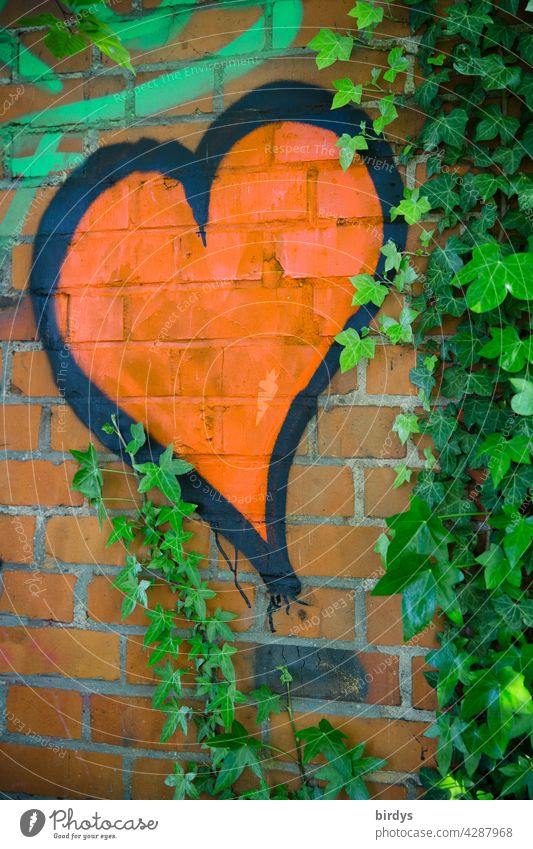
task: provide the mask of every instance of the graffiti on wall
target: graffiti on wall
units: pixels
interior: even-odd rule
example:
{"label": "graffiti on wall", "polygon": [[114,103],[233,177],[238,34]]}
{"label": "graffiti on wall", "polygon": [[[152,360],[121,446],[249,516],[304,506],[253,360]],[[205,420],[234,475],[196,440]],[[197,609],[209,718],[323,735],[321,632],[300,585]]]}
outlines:
{"label": "graffiti on wall", "polygon": [[[41,179],[53,174],[70,171],[79,164],[82,154],[60,150],[65,133],[81,128],[84,132],[92,127],[99,128],[104,124],[125,126],[133,122],[127,110],[132,99],[136,120],[156,116],[165,110],[201,99],[214,89],[214,76],[217,65],[224,62],[226,81],[238,79],[262,64],[266,21],[265,13],[246,29],[233,38],[228,34],[228,43],[215,52],[170,73],[162,73],[147,82],[136,84],[131,91],[61,103],[62,83],[50,67],[26,48],[20,50],[15,37],[7,29],[0,38],[0,60],[8,66],[18,62],[18,72],[22,79],[45,90],[59,95],[56,104],[18,117],[13,127],[8,118],[0,122],[0,134],[7,145],[24,132],[43,127],[48,128],[31,155],[11,154],[9,158],[12,175],[22,180],[0,222],[0,238],[10,238],[14,232],[19,232],[36,197],[37,189],[32,178],[37,176]],[[158,7],[145,12],[141,18],[124,18],[110,8],[99,11],[100,16],[121,39],[128,49],[143,52],[149,59],[151,51],[176,40],[189,22],[200,0],[191,0],[181,8],[172,0],[162,0]],[[302,0],[278,0],[272,7],[271,29],[273,50],[281,50],[291,45],[300,28],[303,13]],[[238,16],[243,7],[259,5],[252,0],[222,0],[219,8],[235,13],[235,31],[239,23]],[[0,12],[9,1],[0,0]]]}
{"label": "graffiti on wall", "polygon": [[210,125],[194,154],[175,140],[162,144],[148,138],[133,144],[110,145],[95,152],[63,185],[43,215],[35,245],[31,289],[39,330],[62,392],[79,416],[113,452],[121,447],[100,428],[115,412],[123,428],[143,420],[151,438],[147,451],[155,455],[168,443],[195,465],[185,485],[185,497],[199,505],[199,513],[252,562],[267,584],[275,603],[296,598],[301,585],[289,562],[285,537],[287,481],[293,458],[318,399],[339,367],[340,346],[333,339],[342,329],[366,327],[376,310],[353,307],[350,274],[382,272],[380,248],[391,237],[400,246],[404,238],[403,225],[389,223],[388,209],[400,201],[402,185],[387,144],[380,139],[369,145],[368,154],[345,173],[340,168],[336,143],[341,133],[352,133],[366,115],[348,106],[331,114],[329,93],[314,87],[277,82],[246,95]]}

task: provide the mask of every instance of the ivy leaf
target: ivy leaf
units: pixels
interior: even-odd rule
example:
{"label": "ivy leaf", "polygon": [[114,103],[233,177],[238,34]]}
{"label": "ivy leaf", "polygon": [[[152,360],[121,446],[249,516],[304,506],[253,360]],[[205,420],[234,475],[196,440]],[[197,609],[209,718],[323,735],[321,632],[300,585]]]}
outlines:
{"label": "ivy leaf", "polygon": [[193,468],[191,464],[183,460],[173,458],[173,446],[169,445],[160,456],[158,465],[150,462],[135,465],[135,469],[143,475],[139,485],[139,492],[146,492],[155,487],[159,489],[170,501],[181,501],[181,487],[176,476],[184,474]]}
{"label": "ivy leaf", "polygon": [[399,116],[394,105],[394,93],[381,98],[378,102],[378,109],[381,116],[373,120],[373,126],[374,132],[379,135],[385,127],[394,121]]}
{"label": "ivy leaf", "polygon": [[402,594],[402,616],[404,640],[408,641],[427,626],[431,621],[435,613],[437,605],[437,584],[431,571],[425,570],[416,580],[405,587]]}
{"label": "ivy leaf", "polygon": [[469,308],[473,311],[479,313],[488,311],[500,305],[508,294],[505,284],[507,279],[501,256],[501,250],[498,244],[488,242],[478,247],[474,248],[472,258],[455,276],[452,281],[452,285],[463,286],[470,284],[466,298]]}
{"label": "ivy leaf", "polygon": [[380,329],[391,341],[394,344],[411,342],[413,338],[412,324],[414,320],[418,315],[418,312],[408,307],[404,307],[400,313],[399,322],[390,316],[386,315],[381,316],[379,322]]}
{"label": "ivy leaf", "polygon": [[383,247],[381,248],[380,253],[386,257],[385,265],[384,269],[385,273],[393,269],[398,271],[402,262],[402,254],[397,248],[393,241],[389,239]]}
{"label": "ivy leaf", "polygon": [[527,786],[529,798],[533,799],[533,764],[531,758],[519,755],[516,762],[507,764],[499,769],[502,774],[508,778],[504,784],[500,794],[500,799],[513,793],[516,794],[523,788]]}
{"label": "ivy leaf", "polygon": [[109,26],[93,14],[84,14],[78,25],[80,33],[85,36],[96,45],[99,50],[110,58],[120,66],[132,72],[134,71],[128,51],[125,49],[120,40]]}
{"label": "ivy leaf", "polygon": [[412,471],[405,464],[401,464],[393,468],[396,473],[396,477],[393,484],[393,489],[399,488],[402,484],[411,480],[412,475]]}
{"label": "ivy leaf", "polygon": [[489,549],[476,558],[476,562],[480,564],[484,567],[484,573],[485,585],[487,589],[496,589],[509,580],[514,584],[518,576],[518,586],[520,583],[520,569],[510,565],[499,545],[492,543]]}
{"label": "ivy leaf", "polygon": [[359,0],[356,4],[348,13],[349,16],[356,18],[357,22],[357,28],[361,30],[375,27],[379,23],[383,20],[384,13],[384,9],[364,0]]}
{"label": "ivy leaf", "polygon": [[344,78],[339,80],[333,81],[333,86],[338,90],[333,99],[333,100],[331,109],[336,109],[344,106],[352,102],[359,104],[361,103],[363,88],[362,84],[355,85],[349,78]]}
{"label": "ivy leaf", "polygon": [[508,188],[508,183],[505,177],[487,173],[473,175],[473,184],[481,199],[485,201],[491,199],[498,189],[507,194]]}
{"label": "ivy leaf", "polygon": [[342,757],[346,751],[344,740],[348,739],[346,734],[334,728],[327,719],[323,718],[319,721],[318,727],[314,726],[303,729],[296,732],[297,739],[303,742],[305,746],[303,756],[304,765],[308,763],[319,754],[322,754],[329,759],[333,760],[338,757]]}
{"label": "ivy leaf", "polygon": [[450,7],[447,11],[447,15],[444,23],[445,27],[445,32],[450,35],[458,34],[463,37],[472,44],[476,45],[479,43],[483,29],[486,25],[492,23],[492,18],[484,12],[484,4],[480,3],[473,5],[460,3]]}
{"label": "ivy leaf", "polygon": [[465,131],[468,120],[468,114],[464,109],[456,108],[451,110],[448,114],[440,115],[435,118],[429,119],[424,126],[420,140],[423,145],[425,150],[431,150],[438,146],[441,142],[457,148],[461,147],[465,139]]}
{"label": "ivy leaf", "polygon": [[[499,134],[503,144],[507,144],[513,140],[519,128],[520,124],[519,120],[511,116],[507,116],[502,113],[501,107],[495,104],[490,104],[483,107],[482,112],[483,117],[477,125],[474,139],[477,141],[494,140]],[[488,175],[477,175],[480,176],[490,176]]]}
{"label": "ivy leaf", "polygon": [[352,163],[356,153],[359,150],[364,150],[368,149],[368,145],[364,136],[360,135],[351,136],[345,133],[339,138],[335,146],[340,149],[339,160],[343,171],[346,171]]}
{"label": "ivy leaf", "polygon": [[419,221],[425,213],[432,208],[426,197],[420,197],[420,188],[410,189],[404,186],[404,198],[397,207],[392,207],[390,213],[393,222],[399,215],[403,217],[408,224],[411,225]]}
{"label": "ivy leaf", "polygon": [[189,706],[181,705],[175,700],[171,704],[163,707],[168,716],[162,729],[160,739],[161,743],[167,742],[179,728],[185,737],[187,736],[188,725],[188,721],[192,714],[192,710]]}
{"label": "ivy leaf", "polygon": [[410,413],[406,414],[401,414],[397,415],[392,428],[393,432],[397,433],[402,444],[405,444],[411,435],[415,433],[420,433],[420,429],[417,415],[414,413]]}
{"label": "ivy leaf", "polygon": [[504,436],[498,433],[490,435],[480,446],[477,453],[478,457],[486,457],[494,485],[497,487],[509,469],[512,461],[520,463],[530,464],[530,441],[526,435],[518,435],[507,441]]}
{"label": "ivy leaf", "polygon": [[167,699],[173,696],[182,696],[182,684],[181,679],[185,670],[175,669],[168,660],[165,665],[154,669],[155,674],[161,679],[161,683],[157,687],[153,694],[152,701],[154,709],[162,709]]}
{"label": "ivy leaf", "polygon": [[60,59],[77,54],[87,47],[87,39],[80,34],[72,32],[64,26],[59,20],[56,24],[51,26],[47,34],[44,39],[44,44],[56,58]]}
{"label": "ivy leaf", "polygon": [[517,393],[511,400],[511,406],[514,412],[523,416],[529,416],[533,415],[533,382],[531,381],[519,378],[512,378],[510,381]]}
{"label": "ivy leaf", "polygon": [[457,175],[445,173],[428,181],[424,185],[424,193],[431,205],[432,209],[442,208],[447,213],[459,204],[459,195],[454,190],[458,180]]}
{"label": "ivy leaf", "polygon": [[70,453],[73,457],[79,463],[81,468],[75,474],[72,483],[72,489],[81,492],[84,496],[92,501],[101,499],[102,494],[103,480],[98,458],[94,445],[90,443],[87,451],[71,450]]}
{"label": "ivy leaf", "polygon": [[123,516],[116,517],[113,517],[112,522],[113,530],[109,536],[105,546],[108,547],[117,542],[122,541],[127,545],[135,540],[135,524],[129,517]]}
{"label": "ivy leaf", "polygon": [[270,718],[271,714],[280,714],[284,709],[281,703],[280,696],[274,693],[266,685],[262,685],[259,689],[250,692],[250,697],[257,703],[256,718],[256,722],[259,726],[266,720]]}
{"label": "ivy leaf", "polygon": [[348,35],[342,35],[331,30],[323,28],[319,32],[309,43],[308,47],[317,52],[316,63],[318,68],[322,69],[334,64],[337,60],[348,61],[350,58],[353,46],[353,37]]}
{"label": "ivy leaf", "polygon": [[531,336],[527,343],[521,340],[515,327],[511,325],[506,325],[502,327],[491,327],[489,328],[492,339],[484,345],[480,351],[480,355],[489,358],[498,358],[500,366],[508,372],[516,372],[521,370],[524,366],[527,360],[531,358],[532,338]]}
{"label": "ivy leaf", "polygon": [[342,332],[335,337],[335,341],[339,343],[343,348],[340,357],[340,364],[341,372],[344,373],[358,364],[363,359],[369,359],[374,358],[376,341],[366,338],[361,338],[357,332],[353,328],[349,328]]}
{"label": "ivy leaf", "polygon": [[126,451],[134,456],[146,442],[146,437],[143,425],[142,423],[135,423],[130,426],[131,439],[127,445]]}
{"label": "ivy leaf", "polygon": [[389,68],[383,75],[384,79],[391,83],[394,82],[398,74],[405,71],[409,66],[409,59],[404,55],[404,51],[402,47],[394,47],[389,53],[387,59]]}
{"label": "ivy leaf", "polygon": [[379,284],[370,274],[360,274],[349,278],[356,291],[352,300],[352,305],[364,305],[372,303],[381,308],[389,289],[385,285]]}
{"label": "ivy leaf", "polygon": [[186,772],[181,764],[174,762],[173,773],[165,778],[165,785],[174,788],[173,800],[182,800],[189,799],[198,800],[200,796],[199,792],[194,782],[198,773],[192,771]]}

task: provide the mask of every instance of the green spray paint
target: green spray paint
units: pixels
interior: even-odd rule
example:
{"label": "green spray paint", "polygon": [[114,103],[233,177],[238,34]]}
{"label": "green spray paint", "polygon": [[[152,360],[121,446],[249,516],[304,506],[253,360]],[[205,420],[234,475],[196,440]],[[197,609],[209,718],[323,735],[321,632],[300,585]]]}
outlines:
{"label": "green spray paint", "polygon": [[[225,79],[235,80],[261,64],[263,59],[254,57],[264,46],[265,17],[263,16],[229,44],[207,58],[172,72],[165,72],[153,80],[136,86],[133,90],[137,115],[145,117],[154,116],[159,112],[200,98],[210,93],[214,85],[214,70],[217,64],[225,63]],[[104,120],[125,120],[128,92],[59,106],[32,113],[17,119],[17,125],[62,127],[66,130],[85,129]],[[45,136],[32,157],[14,157],[11,163],[15,175],[29,180],[72,168],[81,162],[80,154],[58,152],[63,133],[59,131]],[[171,14],[163,7],[168,4],[164,1],[156,11],[160,27],[158,34],[149,26],[141,37],[137,29],[126,30],[133,22],[106,19],[126,43],[131,39],[144,38],[143,47],[157,46],[174,36],[184,25],[191,15],[191,3],[187,2],[188,10],[175,10],[175,0]],[[303,13],[301,0],[277,0],[273,7],[273,47],[280,49],[290,46],[300,27]],[[2,222],[0,235],[8,236],[25,220],[33,199],[32,191],[18,189]],[[257,5],[256,0],[228,0],[220,5],[227,9]],[[146,27],[146,18],[140,21]]]}

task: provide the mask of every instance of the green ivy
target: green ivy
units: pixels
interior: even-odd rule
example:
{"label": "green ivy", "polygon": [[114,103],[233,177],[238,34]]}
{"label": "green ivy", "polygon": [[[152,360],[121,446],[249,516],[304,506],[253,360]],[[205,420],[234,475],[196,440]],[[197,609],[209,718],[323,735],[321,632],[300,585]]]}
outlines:
{"label": "green ivy", "polygon": [[[96,511],[101,523],[113,504],[105,495],[105,473],[133,476],[140,503],[132,515],[114,515],[107,546],[120,542],[127,551],[125,564],[113,584],[123,595],[122,616],[125,620],[139,607],[143,609],[149,623],[144,635],[144,646],[151,651],[147,662],[159,681],[152,694],[152,706],[166,715],[160,740],[167,743],[178,730],[187,738],[194,724],[197,740],[202,745],[200,762],[177,761],[165,783],[174,789],[174,799],[197,799],[202,795],[212,799],[330,800],[338,798],[369,799],[366,777],[386,764],[381,759],[364,756],[364,743],[349,748],[346,735],[321,718],[318,725],[298,730],[293,705],[291,672],[285,667],[279,667],[280,694],[263,685],[247,694],[240,692],[233,659],[237,651],[231,624],[236,615],[217,606],[212,613],[207,604],[217,597],[201,568],[202,557],[185,546],[193,536],[183,525],[197,506],[182,500],[180,477],[192,468],[189,463],[175,458],[170,445],[155,462],[141,462],[137,457],[147,440],[142,423],[132,424],[128,441],[119,428],[116,417],[102,429],[118,438],[132,471],[101,468],[95,448],[91,443],[86,451],[70,451],[80,467],[73,478],[73,489],[81,493]],[[288,753],[267,743],[261,734],[263,723],[278,714],[284,714],[294,739]],[[151,589],[165,587],[175,596],[170,610],[151,602]],[[236,718],[240,706],[247,705],[254,707],[256,728],[248,729]],[[288,766],[294,774],[290,783],[273,784],[268,771]],[[236,784],[243,777],[250,790],[245,792]]]}
{"label": "green ivy", "polygon": [[[428,115],[418,137],[407,139],[399,161],[408,166],[424,162],[428,179],[423,185],[408,185],[390,219],[401,217],[410,225],[428,222],[420,234],[420,247],[409,254],[390,242],[381,249],[386,259],[384,278],[356,275],[354,304],[383,306],[377,328],[339,333],[342,371],[373,355],[378,341],[415,345],[418,360],[410,375],[424,413],[401,412],[392,428],[405,445],[417,434],[430,435],[435,452],[426,447],[422,469],[397,465],[394,486],[413,485],[409,510],[387,519],[387,530],[376,546],[386,571],[373,590],[374,595],[401,594],[404,639],[412,639],[441,613],[440,648],[427,654],[427,680],[436,690],[439,710],[427,736],[438,738],[437,770],[422,769],[419,776],[429,796],[444,799],[533,798],[532,734],[533,602],[530,591],[533,543],[533,467],[531,463],[533,424],[532,342],[529,307],[533,297],[533,177],[520,166],[533,156],[533,123],[528,119],[533,100],[532,47],[527,25],[518,19],[518,0],[470,0],[436,11],[436,0],[409,0],[411,28],[420,43],[416,59],[423,74],[401,94],[386,86],[410,70],[410,59],[399,45],[388,53],[388,70],[370,69],[368,82],[337,81],[334,108],[353,101],[372,108],[380,97],[373,133],[388,132],[402,106]],[[356,19],[360,39],[372,47],[376,25],[394,15],[394,5],[359,1],[348,14]],[[387,315],[386,287],[404,294],[407,303],[398,319]],[[349,143],[341,141],[341,166],[350,168]],[[363,125],[353,149],[361,149],[371,134]],[[427,271],[420,275],[413,257],[427,257]],[[455,331],[439,332],[447,318],[455,319]]]}

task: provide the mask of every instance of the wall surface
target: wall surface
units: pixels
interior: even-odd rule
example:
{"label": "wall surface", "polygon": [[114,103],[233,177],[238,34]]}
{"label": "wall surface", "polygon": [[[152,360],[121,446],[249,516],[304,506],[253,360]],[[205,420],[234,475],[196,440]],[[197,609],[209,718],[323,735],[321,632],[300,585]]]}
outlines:
{"label": "wall surface", "polygon": [[[238,684],[244,691],[274,680],[278,663],[291,664],[300,727],[322,715],[389,764],[370,784],[376,798],[414,798],[417,769],[432,762],[433,741],[423,737],[435,705],[423,675],[425,651],[436,644],[434,627],[407,645],[403,643],[398,600],[369,596],[381,568],[374,546],[387,516],[406,507],[410,487],[393,489],[395,464],[420,465],[419,445],[402,446],[391,429],[397,412],[414,410],[413,352],[381,343],[375,359],[344,375],[335,372],[339,351],[332,338],[347,324],[358,328],[366,321],[351,305],[350,275],[375,270],[383,240],[406,236],[387,219],[402,183],[416,178],[394,164],[403,137],[392,137],[343,175],[334,143],[359,117],[348,110],[329,113],[333,80],[349,76],[356,82],[366,79],[371,65],[384,65],[390,46],[408,37],[407,10],[395,5],[396,21],[382,24],[380,51],[359,50],[352,60],[318,72],[308,42],[322,26],[346,26],[350,0],[192,3],[181,0],[127,0],[111,4],[110,19],[132,53],[136,77],[89,50],[57,63],[42,45],[43,30],[12,30],[1,38],[0,105],[3,139],[0,202],[2,395],[0,553],[3,562],[0,604],[0,790],[6,793],[82,798],[165,798],[173,754],[188,751],[180,737],[158,744],[163,715],[150,708],[151,677],[142,645],[145,618],[140,610],[121,623],[121,594],[111,586],[125,555],[118,545],[107,549],[94,512],[70,486],[75,467],[67,452],[95,441],[107,468],[121,467],[100,427],[114,409],[148,425],[154,444],[170,444],[194,462],[197,472],[186,484],[203,517],[191,522],[194,547],[205,556],[205,569],[223,607],[236,613]],[[241,581],[253,608],[247,609],[215,544],[213,525],[219,523],[226,548],[239,544]],[[297,594],[308,604],[277,612],[273,635],[266,616],[270,593]],[[110,476],[117,511],[128,511],[131,495],[120,476]],[[35,5],[27,1],[3,3],[3,26]],[[290,746],[286,727],[275,722],[264,730],[275,746]],[[421,117],[409,112],[394,125],[397,134],[413,132]]]}

